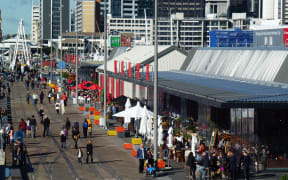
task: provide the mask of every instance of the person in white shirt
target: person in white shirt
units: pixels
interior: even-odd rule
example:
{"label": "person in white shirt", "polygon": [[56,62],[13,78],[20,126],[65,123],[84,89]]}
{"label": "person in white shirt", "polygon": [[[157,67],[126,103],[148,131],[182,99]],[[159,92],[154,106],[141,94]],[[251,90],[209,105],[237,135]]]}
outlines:
{"label": "person in white shirt", "polygon": [[57,113],[58,115],[60,111],[60,103],[57,101],[55,104],[55,109]]}

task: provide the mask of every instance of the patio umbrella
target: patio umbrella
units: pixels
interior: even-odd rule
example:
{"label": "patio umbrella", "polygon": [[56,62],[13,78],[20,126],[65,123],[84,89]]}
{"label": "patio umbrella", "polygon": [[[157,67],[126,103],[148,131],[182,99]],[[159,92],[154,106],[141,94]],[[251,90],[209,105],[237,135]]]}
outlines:
{"label": "patio umbrella", "polygon": [[163,129],[161,124],[158,129],[158,144],[160,147],[163,143],[162,138],[163,140]]}
{"label": "patio umbrella", "polygon": [[127,98],[125,105],[125,110],[128,110],[131,106],[130,98]]}
{"label": "patio umbrella", "polygon": [[[149,117],[147,121],[147,134],[149,139],[151,139],[152,127],[152,117]],[[146,105],[143,107],[146,108],[147,111]]]}
{"label": "patio umbrella", "polygon": [[124,117],[137,118],[141,118],[141,113],[142,115],[143,108],[141,107],[139,102],[137,102],[137,105],[131,108],[130,108],[127,110],[122,111],[115,114],[113,116],[118,117],[122,117],[126,118]]}
{"label": "patio umbrella", "polygon": [[[131,103],[129,98],[127,98],[125,105],[125,110],[129,110],[127,109],[131,108]],[[127,116],[125,117],[124,118],[124,123],[126,124],[131,122],[131,118]]]}
{"label": "patio umbrella", "polygon": [[99,89],[99,86],[96,84],[94,84],[90,86],[89,87],[85,86],[86,89],[91,90],[95,90]]}
{"label": "patio umbrella", "polygon": [[173,130],[172,126],[171,126],[168,131],[168,147],[171,148],[173,147]]}
{"label": "patio umbrella", "polygon": [[147,112],[146,114],[147,108],[145,112],[145,108],[142,112],[141,116],[141,120],[139,132],[141,135],[146,135],[147,129]]}

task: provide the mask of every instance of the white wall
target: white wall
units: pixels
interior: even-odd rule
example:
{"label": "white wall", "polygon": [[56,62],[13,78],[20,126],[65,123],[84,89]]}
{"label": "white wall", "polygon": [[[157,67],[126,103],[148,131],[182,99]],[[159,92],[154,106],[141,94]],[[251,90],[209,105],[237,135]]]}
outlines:
{"label": "white wall", "polygon": [[276,0],[263,0],[262,5],[262,18],[265,19],[274,19],[274,1]]}

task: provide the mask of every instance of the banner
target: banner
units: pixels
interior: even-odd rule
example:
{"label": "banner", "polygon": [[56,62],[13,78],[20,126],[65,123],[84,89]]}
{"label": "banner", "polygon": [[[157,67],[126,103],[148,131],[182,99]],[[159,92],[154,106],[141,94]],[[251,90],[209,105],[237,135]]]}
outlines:
{"label": "banner", "polygon": [[115,98],[118,98],[120,95],[120,80],[118,79],[116,79],[116,94]]}
{"label": "banner", "polygon": [[121,76],[124,76],[124,63],[125,62],[121,61]]}
{"label": "banner", "polygon": [[147,64],[146,67],[146,81],[149,81],[149,64]]}
{"label": "banner", "polygon": [[131,77],[131,62],[129,62],[128,65],[128,77]]}
{"label": "banner", "polygon": [[140,79],[140,64],[138,62],[136,65],[136,79]]}
{"label": "banner", "polygon": [[111,99],[114,99],[114,78],[110,78],[111,80]]}

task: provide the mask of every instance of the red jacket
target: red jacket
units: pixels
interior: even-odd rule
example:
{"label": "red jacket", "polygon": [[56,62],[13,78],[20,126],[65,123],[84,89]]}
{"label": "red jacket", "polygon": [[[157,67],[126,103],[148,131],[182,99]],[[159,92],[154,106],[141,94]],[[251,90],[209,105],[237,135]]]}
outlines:
{"label": "red jacket", "polygon": [[21,121],[19,124],[19,129],[22,130],[26,130],[26,122],[25,121]]}
{"label": "red jacket", "polygon": [[62,100],[67,100],[67,97],[64,93],[62,96]]}

